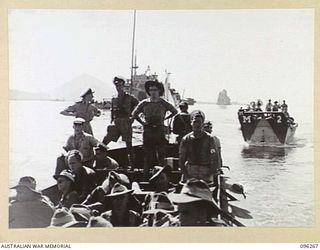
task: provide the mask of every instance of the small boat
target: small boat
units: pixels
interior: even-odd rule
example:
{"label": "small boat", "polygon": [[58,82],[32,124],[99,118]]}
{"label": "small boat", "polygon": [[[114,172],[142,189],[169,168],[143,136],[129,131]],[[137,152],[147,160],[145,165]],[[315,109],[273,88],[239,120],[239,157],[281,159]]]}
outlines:
{"label": "small boat", "polygon": [[266,112],[258,111],[248,111],[241,109],[238,112],[238,117],[241,127],[242,134],[245,141],[251,145],[261,145],[278,144],[280,145],[285,144],[289,144],[293,142],[295,132],[298,124],[294,122],[294,119],[282,112],[270,111]]}
{"label": "small boat", "polygon": [[[131,183],[137,182],[141,188],[142,192],[134,193],[140,201],[144,201],[145,195],[153,191],[152,190],[148,182],[143,182],[143,178],[144,152],[142,142],[135,144],[133,142],[133,150],[135,157],[134,165],[137,168],[132,170],[126,168],[127,151],[124,145],[120,147],[118,143],[114,148],[110,148],[107,152],[108,156],[117,161],[119,165],[119,169],[96,169],[94,176],[95,184],[100,185],[106,179],[110,171],[116,171],[127,175]],[[232,226],[244,226],[240,221],[236,219],[236,215],[229,211],[234,211],[229,202],[237,200],[234,196],[229,193],[226,182],[227,177],[225,177],[221,171],[215,182],[211,184],[212,197],[218,204],[221,212],[219,213],[218,218],[223,221],[225,225]],[[150,70],[149,66],[147,70],[144,74],[138,75],[136,71],[138,67],[135,58],[135,63],[133,66],[133,61],[134,55],[132,54],[131,78],[129,81],[128,92],[134,95],[140,100],[146,98],[146,95],[144,87],[145,82],[149,80],[157,80],[157,74],[149,74]],[[178,166],[179,156],[179,151],[178,144],[169,142],[166,147],[166,151],[165,164],[171,166],[172,169],[170,177],[170,181],[177,186],[177,191],[182,188],[181,179],[182,173]],[[164,98],[176,106],[178,106],[181,101],[180,95],[176,90],[172,88],[169,79],[170,73],[166,71],[167,75],[164,84],[165,91]],[[54,185],[42,190],[42,193],[50,198],[55,205],[59,202],[61,195],[56,185]],[[246,210],[237,208],[238,210],[250,212]],[[236,190],[230,189],[231,193]],[[152,165],[156,165],[155,161]],[[168,132],[168,137],[171,137]]]}
{"label": "small boat", "polygon": [[[116,171],[127,175],[131,183],[138,182],[143,192],[135,193],[136,197],[143,203],[146,194],[152,192],[152,189],[149,183],[143,181],[143,169],[142,169],[144,160],[143,157],[143,147],[141,144],[133,145],[135,156],[135,162],[136,166],[141,166],[141,168],[131,170],[124,168],[125,161],[124,161],[126,153],[125,147],[118,147],[108,150],[108,156],[116,160],[119,164],[120,168],[116,170],[98,169],[97,168],[94,179],[99,186],[107,177],[110,171]],[[214,199],[217,203],[222,211],[218,219],[222,220],[227,226],[245,226],[236,218],[237,214],[233,214],[233,207],[228,203],[237,200],[229,191],[237,193],[237,192],[229,188],[231,185],[226,183],[227,178],[221,171],[221,174],[217,176],[216,184],[212,184],[210,188]],[[177,144],[169,143],[166,148],[166,163],[172,167],[172,171],[170,177],[170,181],[177,186],[177,190],[182,189],[181,178],[182,174],[178,167],[178,148]],[[56,206],[61,198],[61,194],[56,185],[54,185],[42,190],[43,195],[46,195]],[[247,210],[238,208],[238,210],[245,211],[249,214]],[[248,214],[246,218],[252,218]],[[244,218],[240,216],[239,218]]]}
{"label": "small boat", "polygon": [[192,98],[187,98],[185,99],[181,100],[185,102],[189,105],[194,105],[196,102],[196,100]]}

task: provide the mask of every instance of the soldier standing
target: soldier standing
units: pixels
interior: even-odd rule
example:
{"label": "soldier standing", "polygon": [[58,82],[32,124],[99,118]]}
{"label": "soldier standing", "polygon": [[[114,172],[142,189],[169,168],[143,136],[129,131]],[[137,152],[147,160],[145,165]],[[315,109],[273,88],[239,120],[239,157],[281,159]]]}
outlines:
{"label": "soldier standing", "polygon": [[61,112],[60,113],[60,114],[68,116],[73,116],[77,117],[82,118],[85,120],[84,127],[84,132],[93,135],[93,133],[92,128],[90,123],[92,120],[94,116],[100,116],[101,114],[100,110],[98,110],[95,106],[91,104],[93,100],[93,93],[94,93],[91,88],[87,88],[81,95],[82,100],[78,101],[74,105],[70,106]]}
{"label": "soldier standing", "polygon": [[[175,116],[178,112],[174,106],[162,98],[161,97],[164,93],[164,88],[163,84],[157,81],[147,81],[145,84],[145,89],[150,98],[141,101],[132,113],[132,117],[142,124],[144,128],[143,137],[143,142],[145,158],[144,163],[144,180],[148,180],[149,172],[150,168],[154,162],[153,160],[155,155],[157,156],[159,165],[164,165],[165,147],[167,141],[165,137],[164,125],[164,121],[170,118]],[[144,115],[144,121],[139,117],[140,113]],[[170,111],[170,115],[166,116],[167,111]]]}
{"label": "soldier standing", "polygon": [[279,111],[280,107],[278,104],[278,101],[275,101],[273,106],[272,111],[277,112]]}
{"label": "soldier standing", "polygon": [[122,140],[126,142],[127,154],[129,157],[129,163],[127,164],[134,168],[134,163],[132,145],[132,123],[133,119],[131,119],[131,113],[136,106],[137,106],[139,102],[137,98],[130,94],[125,92],[124,89],[126,80],[122,77],[115,77],[113,81],[114,84],[118,93],[117,97],[112,99],[111,116],[111,122],[114,122],[114,126],[112,125],[108,127],[107,135],[104,137],[103,142],[106,146],[112,141],[116,142],[121,135]]}
{"label": "soldier standing", "polygon": [[281,109],[283,113],[287,113],[288,111],[288,105],[287,105],[285,100],[283,100],[283,104],[281,105]]}
{"label": "soldier standing", "polygon": [[192,131],[190,116],[188,112],[188,104],[184,101],[180,103],[179,106],[181,112],[174,117],[173,124],[173,133],[178,135],[177,139],[178,145],[185,134],[186,135]]}
{"label": "soldier standing", "polygon": [[203,130],[203,126],[205,118],[204,114],[200,110],[196,110],[191,113],[191,119],[193,131],[185,136],[182,140],[180,145],[179,152],[179,165],[182,171],[184,181],[193,178],[203,180],[209,183],[213,182],[214,176],[218,174],[220,169],[219,155],[217,147],[213,136],[207,133]]}
{"label": "soldier standing", "polygon": [[272,111],[272,108],[273,106],[271,102],[271,99],[269,99],[267,105],[266,106],[266,110],[267,112]]}

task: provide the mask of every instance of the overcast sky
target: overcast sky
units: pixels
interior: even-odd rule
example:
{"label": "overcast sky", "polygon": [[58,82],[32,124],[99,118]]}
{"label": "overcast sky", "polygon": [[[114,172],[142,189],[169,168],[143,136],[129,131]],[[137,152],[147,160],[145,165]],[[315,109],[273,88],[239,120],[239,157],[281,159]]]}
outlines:
{"label": "overcast sky", "polygon": [[[229,10],[185,11],[137,11],[136,46],[138,65],[138,72],[143,73],[149,64],[152,71],[159,75],[160,80],[164,80],[166,69],[171,72],[171,84],[182,93],[185,88],[185,95],[204,101],[216,101],[218,92],[225,88],[233,101],[245,102],[258,98],[286,99],[290,101],[312,102],[313,95],[314,13],[312,9],[297,9],[293,10]],[[59,10],[11,10],[9,17],[10,89],[16,89],[35,92],[47,92],[81,74],[86,73],[106,82],[111,82],[113,75],[130,76],[133,11]]]}

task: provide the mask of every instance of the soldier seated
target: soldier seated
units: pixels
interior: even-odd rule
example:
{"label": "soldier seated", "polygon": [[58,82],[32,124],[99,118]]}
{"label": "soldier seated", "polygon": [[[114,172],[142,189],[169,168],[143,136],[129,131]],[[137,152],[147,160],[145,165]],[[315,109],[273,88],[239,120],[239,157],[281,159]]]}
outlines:
{"label": "soldier seated", "polygon": [[94,149],[95,151],[95,160],[93,168],[96,169],[94,170],[101,169],[114,170],[119,168],[119,165],[117,161],[112,158],[107,156],[107,150],[104,146],[100,145]]}
{"label": "soldier seated", "polygon": [[217,215],[219,214],[220,210],[218,206],[212,197],[212,194],[208,186],[204,181],[195,179],[189,179],[184,185],[180,193],[179,194],[173,193],[169,194],[169,197],[173,202],[178,205],[178,218],[180,226],[215,226],[220,225],[221,221],[220,220],[218,224]]}
{"label": "soldier seated", "polygon": [[80,197],[80,201],[83,201],[94,187],[95,185],[94,175],[94,171],[91,169],[84,166],[83,165],[82,161],[83,157],[80,151],[76,150],[70,150],[72,151],[68,152],[67,160],[69,168],[74,172],[75,176],[75,188]]}
{"label": "soldier seated", "polygon": [[49,226],[52,215],[53,216],[55,209],[52,203],[48,197],[42,195],[41,192],[36,190],[36,182],[34,178],[30,176],[21,177],[18,184],[10,189],[15,189],[17,193],[13,200],[10,202],[9,209],[9,228],[43,228]]}

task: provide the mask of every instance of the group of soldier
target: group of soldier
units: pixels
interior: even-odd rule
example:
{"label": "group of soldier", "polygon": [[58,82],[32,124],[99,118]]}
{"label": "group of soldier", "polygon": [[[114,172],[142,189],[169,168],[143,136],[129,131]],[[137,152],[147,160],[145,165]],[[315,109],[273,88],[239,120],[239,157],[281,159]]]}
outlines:
{"label": "group of soldier", "polygon": [[[125,91],[126,78],[116,77],[112,80],[119,95],[112,100],[111,120],[112,124],[108,126],[107,133],[101,142],[94,137],[90,122],[94,116],[100,116],[100,111],[91,103],[93,99],[93,92],[90,88],[81,94],[82,100],[64,110],[60,114],[76,116],[73,122],[74,134],[69,137],[64,148],[66,154],[58,158],[56,171],[53,177],[57,182],[57,186],[62,195],[58,204],[54,207],[50,199],[36,189],[36,180],[31,176],[22,177],[17,185],[12,188],[17,191],[17,195],[11,202],[9,208],[9,227],[100,227],[123,226],[169,226],[226,225],[223,221],[217,220],[217,215],[222,212],[213,199],[210,189],[222,168],[221,148],[219,139],[211,134],[213,125],[205,120],[204,112],[197,110],[188,114],[188,104],[184,102],[179,104],[180,114],[174,106],[161,97],[164,93],[164,87],[162,83],[157,81],[146,81],[145,90],[149,97],[139,102],[135,97]],[[111,141],[117,141],[121,136],[126,145],[127,162],[125,167],[136,168],[132,144],[132,124],[135,119],[143,126],[144,171],[144,181],[148,181],[152,188],[152,192],[142,192],[139,183],[131,183],[127,175],[116,172],[120,165],[107,155],[108,145]],[[173,131],[177,136],[177,142],[179,146],[179,166],[182,173],[182,178],[179,185],[170,183],[171,167],[165,165],[165,148],[168,142],[165,135],[164,121],[173,118]],[[108,176],[101,181],[101,185],[97,185],[95,172],[99,169],[108,169]],[[153,166],[154,156],[157,157],[158,166]]]}
{"label": "group of soldier", "polygon": [[[271,99],[269,99],[267,105],[266,103],[265,111],[268,112],[278,112],[280,111],[284,113],[284,114],[288,114],[288,105],[287,105],[285,100],[282,101],[284,102],[280,105],[278,101],[274,101],[273,105]],[[252,101],[245,111],[261,112],[263,111],[262,107],[262,103],[259,99],[257,102]],[[242,107],[239,109],[242,110]]]}

